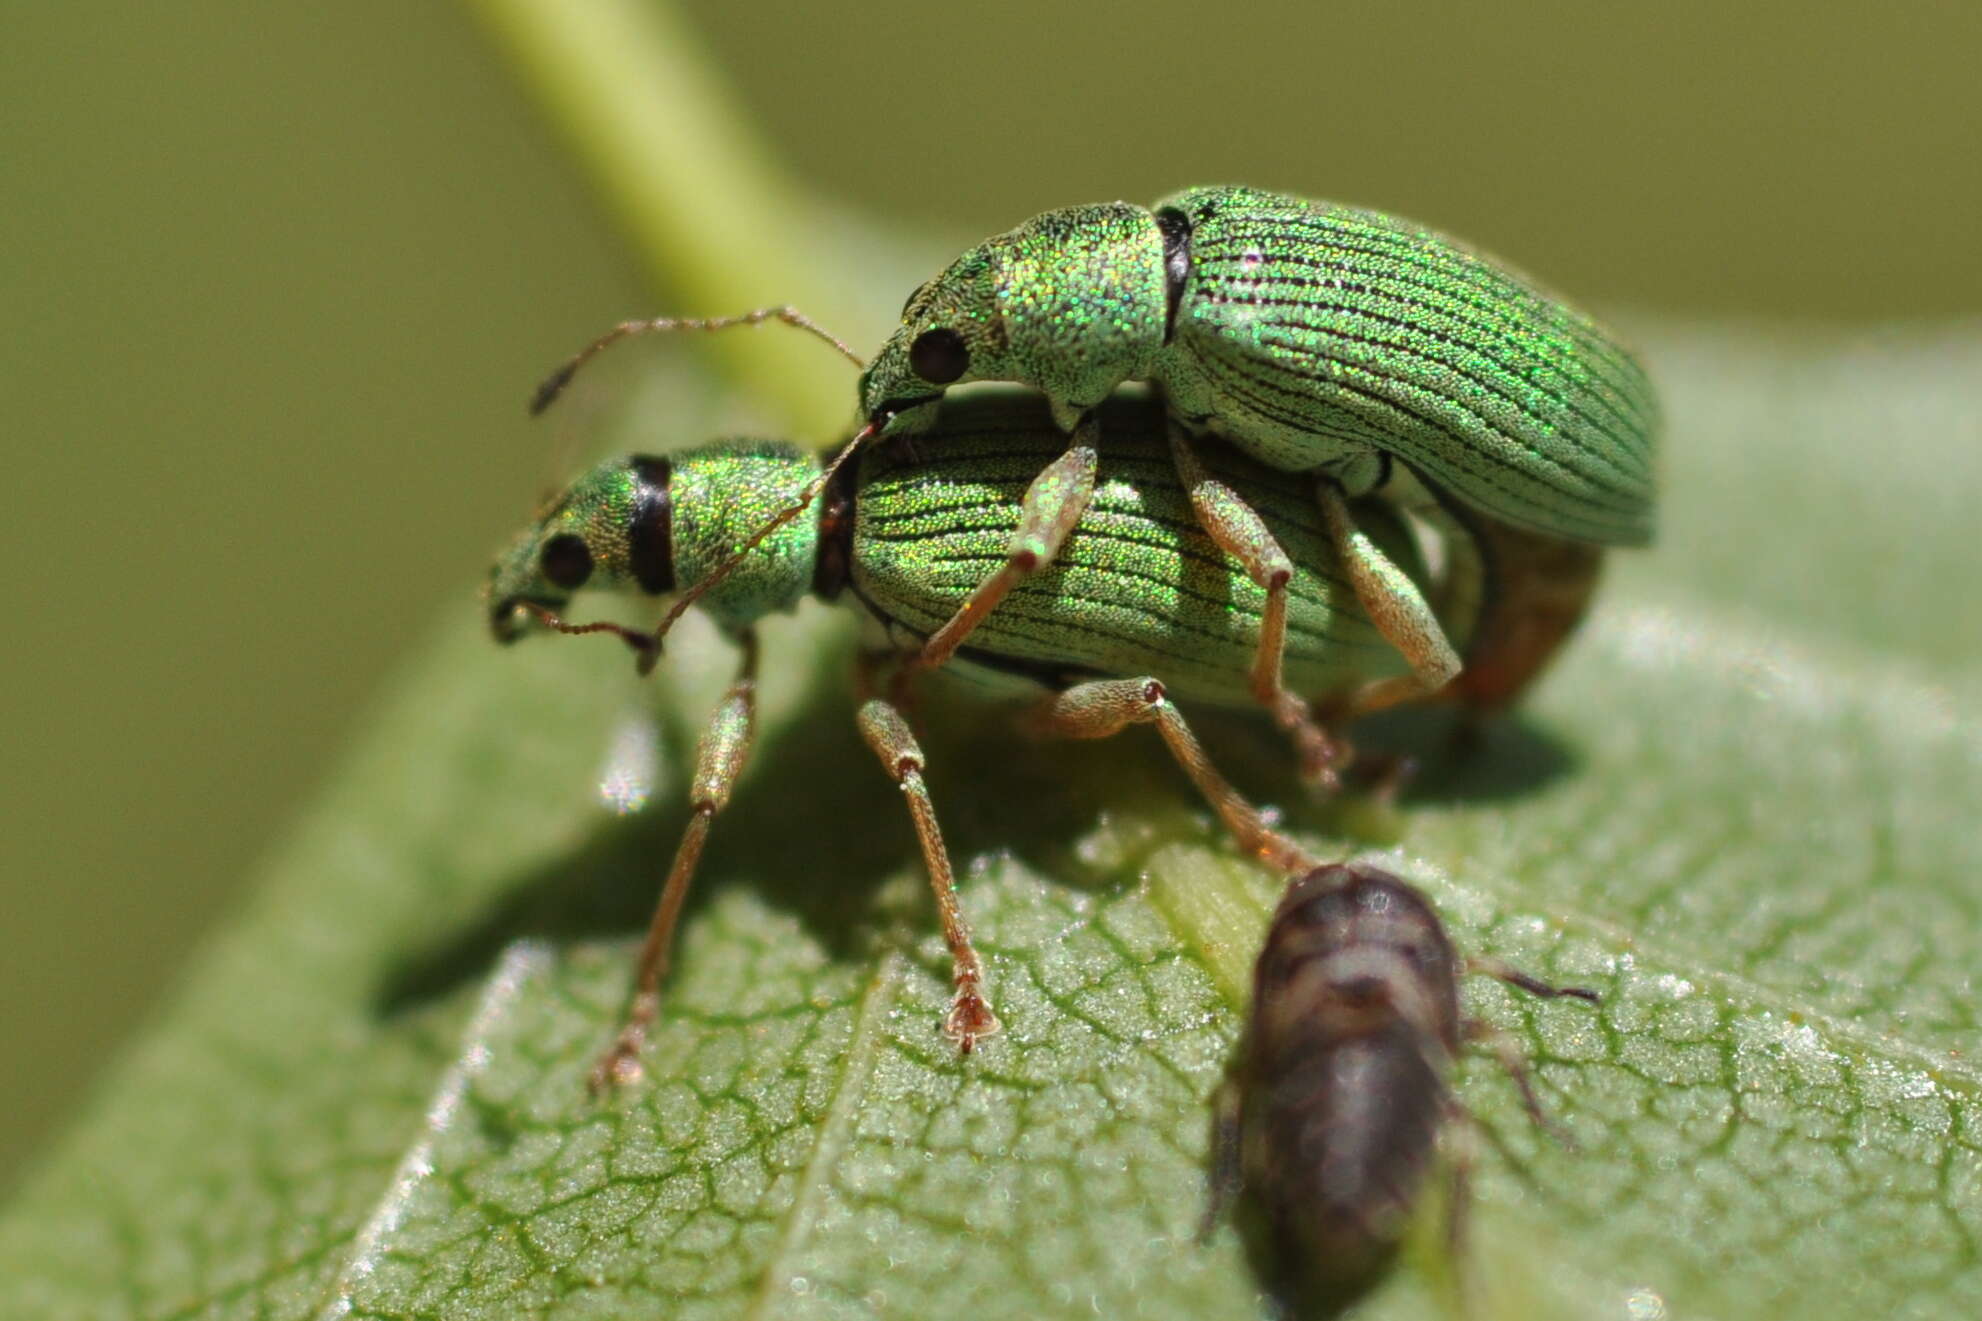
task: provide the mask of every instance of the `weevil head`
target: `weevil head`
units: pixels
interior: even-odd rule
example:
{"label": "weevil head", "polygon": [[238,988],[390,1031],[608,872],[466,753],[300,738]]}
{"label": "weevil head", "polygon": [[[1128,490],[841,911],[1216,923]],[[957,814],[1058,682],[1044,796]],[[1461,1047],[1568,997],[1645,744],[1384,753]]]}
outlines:
{"label": "weevil head", "polygon": [[1057,421],[1066,430],[1121,382],[1145,376],[1165,336],[1169,312],[1164,236],[1149,210],[1121,202],[1051,211],[978,245],[909,296],[900,326],[861,378],[860,422],[889,435],[927,428],[936,402],[951,385],[977,381],[1009,381],[1040,389],[1053,403]]}
{"label": "weevil head", "polygon": [[[487,588],[491,628],[503,644],[547,626],[538,610],[562,616],[577,592],[597,589],[651,600],[696,587],[796,496],[818,469],[813,458],[779,441],[725,440],[667,457],[625,456],[602,463],[570,484],[496,560]],[[800,516],[763,540],[697,602],[728,632],[741,630],[768,613],[793,607],[811,586],[818,545],[817,519]]]}
{"label": "weevil head", "polygon": [[510,643],[543,623],[530,606],[561,616],[580,590],[634,591],[657,596],[675,589],[671,540],[672,466],[668,458],[639,455],[617,458],[594,467],[545,504],[532,524],[516,537],[492,567],[487,590],[492,631],[499,642]]}

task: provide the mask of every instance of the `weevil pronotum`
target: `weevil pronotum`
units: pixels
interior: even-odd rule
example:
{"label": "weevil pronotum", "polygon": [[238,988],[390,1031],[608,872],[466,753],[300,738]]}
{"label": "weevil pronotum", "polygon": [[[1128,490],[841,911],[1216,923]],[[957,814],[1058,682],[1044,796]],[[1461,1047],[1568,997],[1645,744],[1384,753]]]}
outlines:
{"label": "weevil pronotum", "polygon": [[[1121,202],[1053,210],[973,248],[909,296],[900,327],[860,378],[861,437],[923,432],[935,402],[954,384],[990,379],[1031,385],[1046,393],[1068,446],[1028,493],[1023,531],[964,606],[928,638],[916,664],[940,665],[1023,577],[1051,561],[1089,496],[1106,432],[1095,408],[1123,380],[1154,381],[1190,432],[1219,436],[1275,468],[1311,473],[1332,543],[1369,615],[1410,662],[1416,692],[1439,690],[1461,670],[1461,653],[1416,585],[1359,526],[1346,501],[1374,490],[1415,511],[1443,501],[1488,529],[1505,528],[1535,563],[1596,562],[1590,547],[1650,540],[1656,400],[1641,366],[1606,329],[1510,269],[1418,224],[1376,212],[1235,186],[1189,189],[1151,208]],[[1286,590],[1288,558],[1248,509],[1179,452],[1197,518],[1270,594]],[[1275,712],[1305,748],[1319,746],[1306,704],[1282,687]],[[1277,636],[1262,631],[1253,668],[1263,684],[1278,678]],[[802,319],[787,308],[725,320]]]}
{"label": "weevil pronotum", "polygon": [[[729,552],[820,471],[817,459],[779,442],[725,441],[661,458],[618,458],[579,478],[498,561],[488,586],[492,628],[505,642],[533,629],[611,633],[630,643],[649,667],[691,587],[706,585],[697,602],[742,648],[741,672],[704,733],[690,792],[694,813],[668,876],[642,956],[624,1032],[595,1075],[602,1084],[632,1073],[657,1001],[675,921],[713,819],[728,801],[752,742],[757,621],[810,595],[851,595],[871,621],[861,732],[907,795],[952,956],[956,993],[945,1029],[965,1049],[996,1028],[924,779],[924,759],[892,695],[874,683],[966,600],[986,567],[1002,560],[1036,469],[1063,444],[1043,399],[1006,389],[961,397],[943,406],[926,460],[875,446],[836,478],[810,518],[791,521],[737,562]],[[1198,528],[1171,452],[1178,430],[1152,398],[1128,393],[1101,409],[1114,439],[1058,563],[1021,583],[956,658],[1031,679],[1049,690],[1035,716],[1048,734],[1095,738],[1150,723],[1245,852],[1276,871],[1296,872],[1313,860],[1274,829],[1209,764],[1171,697],[1243,706],[1262,694],[1249,667],[1263,629],[1284,630],[1287,680],[1346,717],[1402,663],[1361,609],[1303,481],[1222,450],[1206,466],[1264,514],[1288,548],[1291,573],[1279,607]],[[678,598],[660,628],[650,632],[609,623],[572,624],[559,617],[581,587]],[[1368,522],[1394,559],[1423,575],[1408,527],[1374,508]]]}
{"label": "weevil pronotum", "polygon": [[[1447,1077],[1463,1040],[1484,1039],[1495,1045],[1536,1123],[1547,1124],[1518,1052],[1459,1009],[1458,979],[1464,971],[1484,972],[1538,996],[1598,999],[1589,989],[1552,987],[1495,960],[1461,960],[1425,896],[1400,878],[1367,864],[1323,865],[1292,882],[1271,920],[1255,970],[1250,1018],[1234,1073],[1217,1098],[1208,1233],[1234,1193],[1243,1188],[1263,1211],[1276,1270],[1290,1286],[1332,1296],[1352,1292],[1368,1282],[1393,1256],[1430,1173],[1442,1128],[1461,1110]],[[1454,1156],[1446,1206],[1448,1244],[1460,1246],[1467,1165]]]}

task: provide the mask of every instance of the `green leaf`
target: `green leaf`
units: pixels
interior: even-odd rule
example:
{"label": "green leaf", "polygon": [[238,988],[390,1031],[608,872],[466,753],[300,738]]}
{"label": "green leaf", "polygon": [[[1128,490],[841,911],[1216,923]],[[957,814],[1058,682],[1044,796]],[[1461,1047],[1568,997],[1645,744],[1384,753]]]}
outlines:
{"label": "green leaf", "polygon": [[[964,687],[929,695],[931,778],[1007,1032],[960,1060],[938,1034],[946,975],[906,814],[852,729],[849,620],[817,608],[767,631],[766,733],[705,860],[643,1084],[594,1104],[582,1074],[611,1032],[640,928],[679,829],[682,755],[730,662],[704,630],[673,650],[653,726],[615,648],[545,642],[498,652],[466,597],[430,638],[258,891],[0,1222],[0,1316],[57,1318],[402,1317],[1262,1316],[1266,1308],[1242,1244],[1229,1228],[1199,1247],[1209,1098],[1234,1044],[1247,970],[1279,883],[1235,859],[1150,736],[1073,747],[1025,743]],[[1982,1102],[1972,1053],[1982,860],[1973,807],[1982,797],[1982,605],[1967,502],[1982,485],[1982,339],[1971,331],[1835,337],[1665,326],[1645,336],[1671,411],[1660,548],[1620,558],[1598,614],[1530,706],[1467,760],[1448,753],[1439,721],[1404,716],[1368,736],[1424,759],[1384,850],[1340,833],[1356,814],[1299,805],[1278,744],[1246,719],[1206,720],[1213,754],[1325,855],[1362,849],[1423,884],[1465,948],[1604,993],[1600,1011],[1469,986],[1473,1007],[1520,1042],[1573,1149],[1536,1132],[1491,1061],[1468,1061],[1458,1085],[1479,1126],[1472,1255],[1479,1316],[1962,1316],[1982,1307]],[[1444,1314],[1451,1272],[1430,1233],[1357,1315],[1406,1319]],[[629,410],[649,442],[700,440],[723,404],[705,384],[665,381],[667,410]],[[652,806],[621,817],[601,803],[602,764],[652,734],[660,744]],[[898,292],[924,272],[898,261],[876,279]]]}
{"label": "green leaf", "polygon": [[[449,616],[259,894],[0,1228],[0,1314],[25,1317],[514,1316],[934,1314],[1256,1316],[1258,1288],[1232,1233],[1196,1247],[1209,1096],[1232,1045],[1246,968],[1277,885],[1233,858],[1150,738],[1071,748],[1024,744],[967,698],[930,700],[932,776],[1009,1031],[960,1061],[937,1033],[945,975],[905,815],[855,734],[840,677],[848,630],[819,609],[770,633],[769,734],[707,858],[645,1084],[596,1106],[581,1075],[609,1035],[640,923],[681,822],[676,769],[649,811],[617,819],[596,798],[602,755],[629,711],[630,683],[611,648],[544,643],[499,653],[467,606]],[[1674,411],[1666,544],[1623,562],[1601,611],[1531,709],[1458,762],[1422,720],[1377,731],[1427,758],[1386,859],[1427,887],[1465,947],[1604,992],[1600,1013],[1473,986],[1476,1006],[1534,1054],[1547,1104],[1579,1148],[1556,1146],[1526,1123],[1508,1080],[1476,1061],[1460,1082],[1482,1131],[1475,1250],[1490,1314],[1753,1316],[1966,1315],[1982,1300],[1982,1111],[1973,1056],[1982,735],[1975,665],[1955,643],[1979,635],[1966,528],[1952,491],[1975,489],[1982,391],[1975,338],[1782,346],[1686,332],[1653,343]],[[668,767],[727,662],[705,634],[668,676]],[[1242,722],[1214,726],[1216,750],[1245,781],[1287,798],[1277,745]],[[1437,1253],[1422,1250],[1371,1301],[1371,1316],[1435,1314]],[[1318,852],[1355,848],[1305,808],[1294,817]],[[1888,438],[1867,472],[1865,436]]]}

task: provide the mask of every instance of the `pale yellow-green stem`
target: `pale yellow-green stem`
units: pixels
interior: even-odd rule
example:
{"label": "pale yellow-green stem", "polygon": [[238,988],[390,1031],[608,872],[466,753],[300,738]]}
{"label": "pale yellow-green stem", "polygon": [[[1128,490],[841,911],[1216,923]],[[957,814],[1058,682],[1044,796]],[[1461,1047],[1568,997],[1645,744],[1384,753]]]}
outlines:
{"label": "pale yellow-green stem", "polygon": [[[775,152],[748,127],[748,116],[710,64],[693,32],[665,0],[466,0],[550,118],[562,130],[669,301],[654,308],[600,308],[599,329],[634,315],[719,315],[782,302],[799,306],[832,329],[851,320],[820,273],[834,269],[833,255],[810,231],[810,199],[778,166]],[[852,365],[812,338],[775,325],[694,337],[731,375],[806,442],[822,445],[846,429],[854,410],[856,376]]]}

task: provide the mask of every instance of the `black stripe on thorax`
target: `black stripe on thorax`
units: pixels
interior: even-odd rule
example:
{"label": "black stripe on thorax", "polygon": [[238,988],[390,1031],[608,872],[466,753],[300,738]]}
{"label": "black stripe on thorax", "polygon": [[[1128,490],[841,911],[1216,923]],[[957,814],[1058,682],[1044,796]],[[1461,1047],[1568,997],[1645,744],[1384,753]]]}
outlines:
{"label": "black stripe on thorax", "polygon": [[1154,212],[1155,222],[1164,240],[1164,264],[1166,283],[1166,312],[1164,344],[1168,345],[1172,338],[1191,264],[1192,223],[1179,208],[1166,207]]}
{"label": "black stripe on thorax", "polygon": [[833,601],[850,582],[860,472],[865,466],[864,459],[842,465],[820,495],[820,519],[812,591],[820,600]]}
{"label": "black stripe on thorax", "polygon": [[672,534],[671,463],[666,457],[635,455],[631,465],[635,480],[633,511],[628,526],[629,565],[640,588],[652,596],[674,591],[675,576],[672,552]]}

